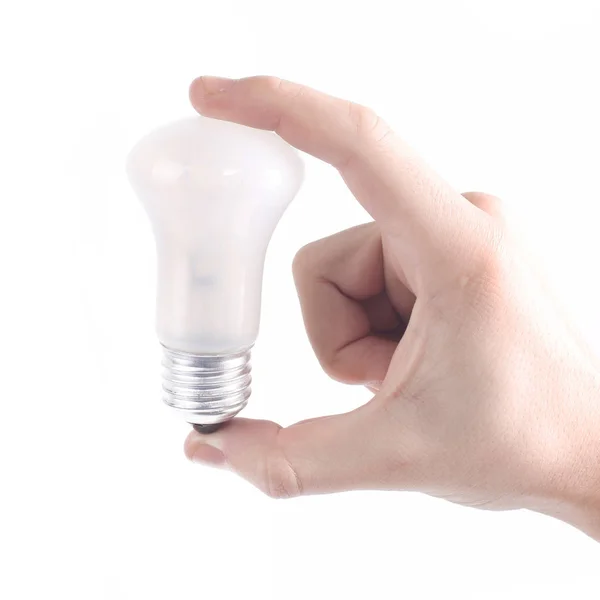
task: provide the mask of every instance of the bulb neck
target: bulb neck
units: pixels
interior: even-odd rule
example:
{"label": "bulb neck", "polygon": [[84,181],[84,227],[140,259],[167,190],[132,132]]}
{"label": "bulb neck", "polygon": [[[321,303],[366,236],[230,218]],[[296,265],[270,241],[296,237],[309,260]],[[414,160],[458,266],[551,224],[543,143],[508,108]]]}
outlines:
{"label": "bulb neck", "polygon": [[229,354],[196,354],[174,350],[163,346],[162,374],[163,401],[190,424],[202,426],[221,424],[231,419],[246,406],[251,392],[251,347]]}

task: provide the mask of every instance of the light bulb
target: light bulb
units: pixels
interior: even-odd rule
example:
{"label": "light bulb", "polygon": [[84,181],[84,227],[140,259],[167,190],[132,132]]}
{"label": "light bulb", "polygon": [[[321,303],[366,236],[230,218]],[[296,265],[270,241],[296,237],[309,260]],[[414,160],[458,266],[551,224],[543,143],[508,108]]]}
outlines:
{"label": "light bulb", "polygon": [[302,160],[296,151],[274,133],[198,116],[181,120],[154,131],[137,143],[128,156],[127,173],[133,188],[145,207],[155,233],[157,253],[157,333],[163,348],[163,400],[200,431],[211,431],[230,419],[246,406],[250,393],[250,352],[258,335],[264,260],[269,241],[281,216],[300,188],[304,172]]}

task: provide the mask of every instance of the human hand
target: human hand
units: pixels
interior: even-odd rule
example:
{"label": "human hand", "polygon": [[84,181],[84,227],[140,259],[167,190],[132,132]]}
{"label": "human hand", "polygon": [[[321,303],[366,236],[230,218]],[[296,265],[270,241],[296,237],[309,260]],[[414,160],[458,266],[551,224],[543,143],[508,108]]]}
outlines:
{"label": "human hand", "polygon": [[560,517],[600,539],[600,371],[596,362],[565,318],[502,219],[499,199],[483,193],[459,194],[418,158],[380,118],[366,108],[275,78],[256,77],[236,81],[202,77],[192,84],[190,95],[193,105],[201,114],[275,132],[292,145],[333,165],[375,221],[340,233],[302,248],[294,262],[294,273],[308,335],[324,370],[336,380],[368,386],[375,394],[369,403],[349,413],[310,420],[285,428],[271,422],[237,418],[209,436],[191,432],[184,447],[189,459],[228,467],[274,498],[359,489],[415,490],[470,506],[494,509],[528,508]]}

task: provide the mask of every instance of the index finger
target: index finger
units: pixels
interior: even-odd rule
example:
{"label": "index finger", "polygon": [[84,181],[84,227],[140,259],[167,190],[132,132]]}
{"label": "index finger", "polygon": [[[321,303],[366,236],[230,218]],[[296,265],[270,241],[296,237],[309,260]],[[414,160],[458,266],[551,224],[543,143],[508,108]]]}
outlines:
{"label": "index finger", "polygon": [[[292,145],[336,167],[357,199],[385,231],[398,236],[400,245],[409,256],[425,248],[436,251],[435,262],[454,259],[466,242],[466,231],[475,229],[476,211],[468,202],[422,160],[370,109],[294,83],[271,77],[253,77],[235,80],[200,76],[190,87],[190,97],[194,106],[201,114],[275,132]],[[417,260],[423,268],[423,255]]]}

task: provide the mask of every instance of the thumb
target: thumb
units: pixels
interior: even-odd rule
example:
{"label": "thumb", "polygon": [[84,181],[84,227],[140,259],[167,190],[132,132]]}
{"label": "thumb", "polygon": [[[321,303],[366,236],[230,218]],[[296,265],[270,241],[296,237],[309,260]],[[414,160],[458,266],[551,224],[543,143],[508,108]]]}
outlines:
{"label": "thumb", "polygon": [[185,442],[185,454],[192,461],[230,469],[273,498],[285,498],[308,494],[326,493],[356,489],[380,489],[385,477],[380,471],[384,451],[380,440],[388,436],[378,436],[378,425],[382,420],[372,402],[348,413],[303,421],[285,429],[273,422],[237,418],[214,433],[204,435],[192,430]]}

